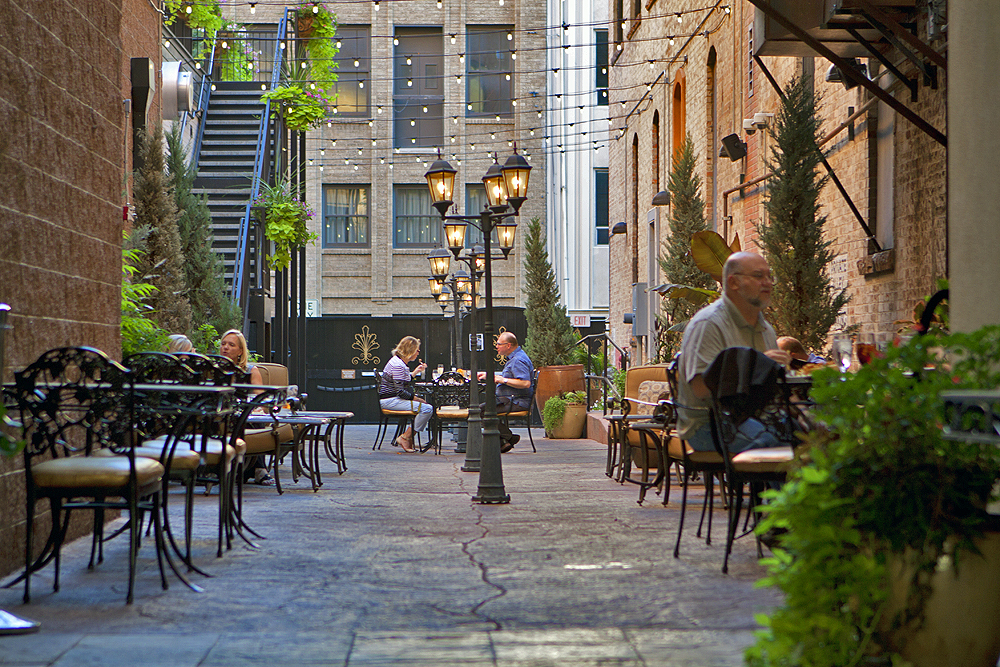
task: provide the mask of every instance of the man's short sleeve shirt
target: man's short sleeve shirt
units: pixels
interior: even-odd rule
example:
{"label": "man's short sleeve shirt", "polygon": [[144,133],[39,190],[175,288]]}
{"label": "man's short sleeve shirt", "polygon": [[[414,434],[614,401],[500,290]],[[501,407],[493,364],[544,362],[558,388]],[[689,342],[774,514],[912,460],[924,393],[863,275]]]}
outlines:
{"label": "man's short sleeve shirt", "polygon": [[[697,398],[690,387],[690,381],[697,375],[703,374],[722,350],[731,347],[749,347],[762,352],[777,348],[776,334],[772,326],[759,314],[756,325],[747,324],[741,313],[728,297],[724,296],[701,310],[689,321],[685,329],[681,347],[679,370],[679,397],[681,405],[699,408],[709,408],[710,401]],[[702,410],[686,410],[682,408],[678,412],[678,436],[684,439],[708,421],[707,412]]]}

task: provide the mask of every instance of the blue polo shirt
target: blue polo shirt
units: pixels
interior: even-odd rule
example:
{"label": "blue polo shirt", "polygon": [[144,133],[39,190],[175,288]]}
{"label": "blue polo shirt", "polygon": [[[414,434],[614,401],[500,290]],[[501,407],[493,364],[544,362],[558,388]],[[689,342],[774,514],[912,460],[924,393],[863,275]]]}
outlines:
{"label": "blue polo shirt", "polygon": [[[534,368],[530,359],[522,347],[518,347],[508,358],[501,374],[502,377],[507,378],[532,381]],[[496,388],[496,397],[511,397],[513,403],[523,407],[527,406],[531,396],[531,387],[521,388],[516,388],[503,384],[498,384]]]}

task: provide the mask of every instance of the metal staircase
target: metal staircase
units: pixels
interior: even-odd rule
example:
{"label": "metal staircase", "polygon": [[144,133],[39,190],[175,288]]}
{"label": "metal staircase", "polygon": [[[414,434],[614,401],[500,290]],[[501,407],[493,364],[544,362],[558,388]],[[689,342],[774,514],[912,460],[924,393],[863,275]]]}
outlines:
{"label": "metal staircase", "polygon": [[260,100],[261,86],[260,82],[217,82],[206,111],[203,134],[198,157],[198,173],[193,186],[193,193],[206,195],[212,219],[213,249],[220,254],[223,260],[227,285],[233,284],[242,219],[251,196],[255,162],[264,105]]}

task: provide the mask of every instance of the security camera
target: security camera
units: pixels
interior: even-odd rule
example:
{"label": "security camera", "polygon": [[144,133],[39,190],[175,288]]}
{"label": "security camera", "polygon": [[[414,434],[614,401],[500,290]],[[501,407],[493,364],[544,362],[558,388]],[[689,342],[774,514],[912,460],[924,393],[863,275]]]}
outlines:
{"label": "security camera", "polygon": [[761,112],[759,113],[755,113],[753,119],[753,125],[762,130],[769,126],[770,120],[775,115],[772,113]]}
{"label": "security camera", "polygon": [[757,128],[755,124],[753,118],[743,119],[743,128],[747,135],[752,135],[756,132]]}

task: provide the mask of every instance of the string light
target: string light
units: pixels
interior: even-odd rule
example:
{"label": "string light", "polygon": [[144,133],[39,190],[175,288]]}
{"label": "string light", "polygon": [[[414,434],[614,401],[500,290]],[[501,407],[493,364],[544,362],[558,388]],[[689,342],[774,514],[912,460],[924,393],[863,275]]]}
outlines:
{"label": "string light", "polygon": [[379,2],[378,0],[374,0],[374,11],[377,12],[379,11]]}

